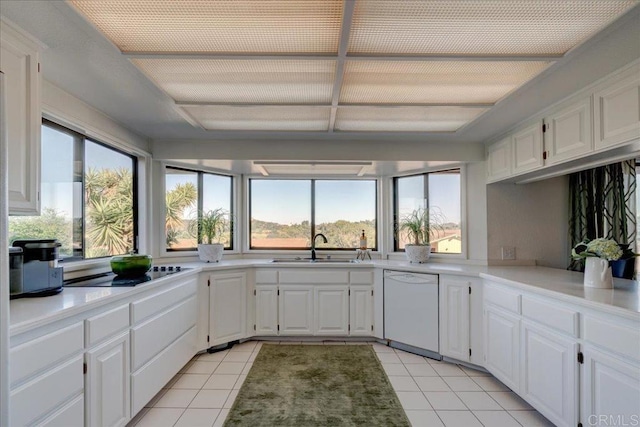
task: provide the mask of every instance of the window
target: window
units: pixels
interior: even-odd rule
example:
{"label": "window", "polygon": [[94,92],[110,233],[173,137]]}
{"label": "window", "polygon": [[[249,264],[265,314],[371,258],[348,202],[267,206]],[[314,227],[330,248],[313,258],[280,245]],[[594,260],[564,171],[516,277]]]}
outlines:
{"label": "window", "polygon": [[310,249],[312,237],[317,233],[322,233],[327,237],[328,243],[317,240],[317,247],[324,249],[353,249],[358,247],[360,235],[364,229],[368,242],[369,248],[377,249],[377,222],[376,211],[377,201],[376,180],[259,179],[249,179],[250,201],[250,249]]}
{"label": "window", "polygon": [[165,177],[165,198],[166,220],[165,227],[166,245],[167,251],[192,251],[197,249],[197,244],[202,242],[199,237],[198,222],[199,215],[218,209],[224,210],[225,225],[221,234],[215,237],[226,249],[233,249],[232,224],[233,213],[232,208],[232,177],[223,175],[172,167],[167,167]]}
{"label": "window", "polygon": [[[460,169],[450,170],[403,177],[394,177],[394,219],[397,221],[414,210],[421,208],[426,208],[431,210],[442,218],[443,230],[431,237],[432,252],[441,253],[460,254],[462,250],[461,217],[461,190]],[[407,242],[404,236],[394,235],[394,251],[403,251]]]}
{"label": "window", "polygon": [[69,260],[78,260],[124,254],[136,249],[137,224],[136,181],[136,158],[93,140],[83,135],[49,121],[43,120],[41,139],[41,216],[9,217],[10,240],[29,238],[38,239],[57,239],[61,244],[60,257]]}

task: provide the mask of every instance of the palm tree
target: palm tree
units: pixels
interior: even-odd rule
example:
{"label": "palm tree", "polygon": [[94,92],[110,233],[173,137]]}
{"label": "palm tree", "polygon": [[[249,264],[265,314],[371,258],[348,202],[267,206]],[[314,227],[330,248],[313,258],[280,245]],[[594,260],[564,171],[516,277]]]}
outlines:
{"label": "palm tree", "polygon": [[167,192],[165,204],[166,208],[166,242],[167,246],[177,243],[180,230],[185,229],[182,216],[186,208],[192,208],[197,199],[197,189],[193,183],[185,183],[183,184],[177,184],[175,188]]}
{"label": "palm tree", "polygon": [[85,174],[85,198],[86,234],[86,253],[88,257],[122,254],[127,252],[133,248],[133,181],[131,171],[123,168],[114,170],[110,169],[102,169],[98,170],[91,168]]}

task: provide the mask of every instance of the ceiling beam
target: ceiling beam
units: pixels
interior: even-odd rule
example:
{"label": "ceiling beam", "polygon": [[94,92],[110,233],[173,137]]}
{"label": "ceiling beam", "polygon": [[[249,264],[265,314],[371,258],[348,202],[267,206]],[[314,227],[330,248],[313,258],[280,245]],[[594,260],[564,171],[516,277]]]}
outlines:
{"label": "ceiling beam", "polygon": [[245,107],[321,107],[325,108],[329,107],[336,108],[377,107],[384,108],[411,107],[456,107],[479,108],[492,108],[496,103],[403,103],[347,103],[343,104],[337,103],[283,103],[243,103],[221,102],[191,101],[176,101],[174,105],[185,107],[214,106]]}
{"label": "ceiling beam", "polygon": [[345,1],[344,5],[341,28],[335,77],[332,92],[331,110],[328,131],[330,134],[334,131],[337,109],[344,76],[345,59],[347,54],[350,32],[355,5],[355,1]]}
{"label": "ceiling beam", "polygon": [[[130,59],[195,59],[228,60],[309,60],[313,61],[322,60],[379,61],[483,61],[487,62],[512,61],[541,61],[546,62],[557,61],[563,58],[564,54],[532,55],[473,55],[469,54],[431,55],[388,55],[346,54],[342,55],[333,53],[301,54],[260,54],[200,52],[132,52],[126,51],[121,54]],[[346,5],[353,4],[349,1]],[[339,43],[342,44],[342,36]]]}

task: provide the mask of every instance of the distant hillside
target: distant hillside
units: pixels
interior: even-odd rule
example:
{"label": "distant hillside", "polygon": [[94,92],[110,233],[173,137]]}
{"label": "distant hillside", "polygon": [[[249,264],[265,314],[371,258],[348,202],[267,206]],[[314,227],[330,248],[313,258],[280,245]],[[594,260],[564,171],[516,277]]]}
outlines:
{"label": "distant hillside", "polygon": [[[303,238],[306,243],[303,247],[310,247],[311,229],[309,221],[304,221],[298,224],[282,224],[251,219],[251,233],[252,247],[284,247],[283,239],[290,239],[291,247],[300,247]],[[368,240],[368,247],[376,246],[375,220],[353,222],[342,220],[334,222],[317,224],[315,232],[324,234],[328,240],[328,244],[322,244],[319,238],[317,247],[346,248],[357,248],[362,230],[364,230]],[[269,239],[274,239],[273,243],[269,243]]]}

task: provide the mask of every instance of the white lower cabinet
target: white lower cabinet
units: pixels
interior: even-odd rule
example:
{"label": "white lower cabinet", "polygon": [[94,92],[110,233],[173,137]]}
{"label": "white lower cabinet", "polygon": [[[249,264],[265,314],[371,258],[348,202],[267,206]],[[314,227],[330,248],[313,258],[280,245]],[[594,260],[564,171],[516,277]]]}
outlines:
{"label": "white lower cabinet", "polygon": [[314,331],[315,335],[334,335],[332,336],[347,335],[349,332],[349,291],[348,286],[336,285],[328,285],[326,286],[314,286],[314,303],[315,325]]}
{"label": "white lower cabinet", "polygon": [[280,335],[313,335],[314,331],[313,323],[314,319],[313,310],[313,287],[306,285],[281,285],[279,288],[279,301],[278,299],[279,315]]}
{"label": "white lower cabinet", "polygon": [[586,344],[583,349],[584,360],[581,385],[582,403],[581,420],[584,425],[633,425],[634,419],[637,426],[640,421],[640,362],[627,359],[623,359]]}
{"label": "white lower cabinet", "polygon": [[350,329],[349,334],[352,336],[371,336],[373,332],[373,287],[369,285],[351,285],[349,291],[349,321]]}
{"label": "white lower cabinet", "polygon": [[211,346],[227,343],[231,341],[247,338],[246,317],[247,295],[247,281],[245,272],[232,272],[232,273],[210,274],[210,297],[209,328],[211,336],[210,343]]}
{"label": "white lower cabinet", "polygon": [[440,339],[440,353],[444,356],[451,357],[463,361],[468,361],[470,356],[470,325],[469,321],[470,309],[469,301],[470,293],[470,284],[469,280],[440,276],[439,303]]}
{"label": "white lower cabinet", "polygon": [[498,379],[515,392],[519,392],[519,377],[520,359],[519,355],[520,341],[520,317],[490,305],[485,307],[484,314],[484,346],[485,368],[491,372]]}
{"label": "white lower cabinet", "polygon": [[277,335],[278,331],[278,285],[257,285],[255,287],[255,316],[254,335]]}
{"label": "white lower cabinet", "polygon": [[86,425],[103,427],[110,426],[124,426],[130,418],[130,389],[129,336],[128,331],[85,353],[87,368],[85,380],[86,412]]}
{"label": "white lower cabinet", "polygon": [[522,358],[521,362],[520,395],[533,405],[544,415],[557,426],[573,427],[577,425],[578,409],[577,401],[578,397],[578,364],[576,358],[578,351],[578,345],[575,339],[542,328],[532,322],[522,321],[521,352]]}

